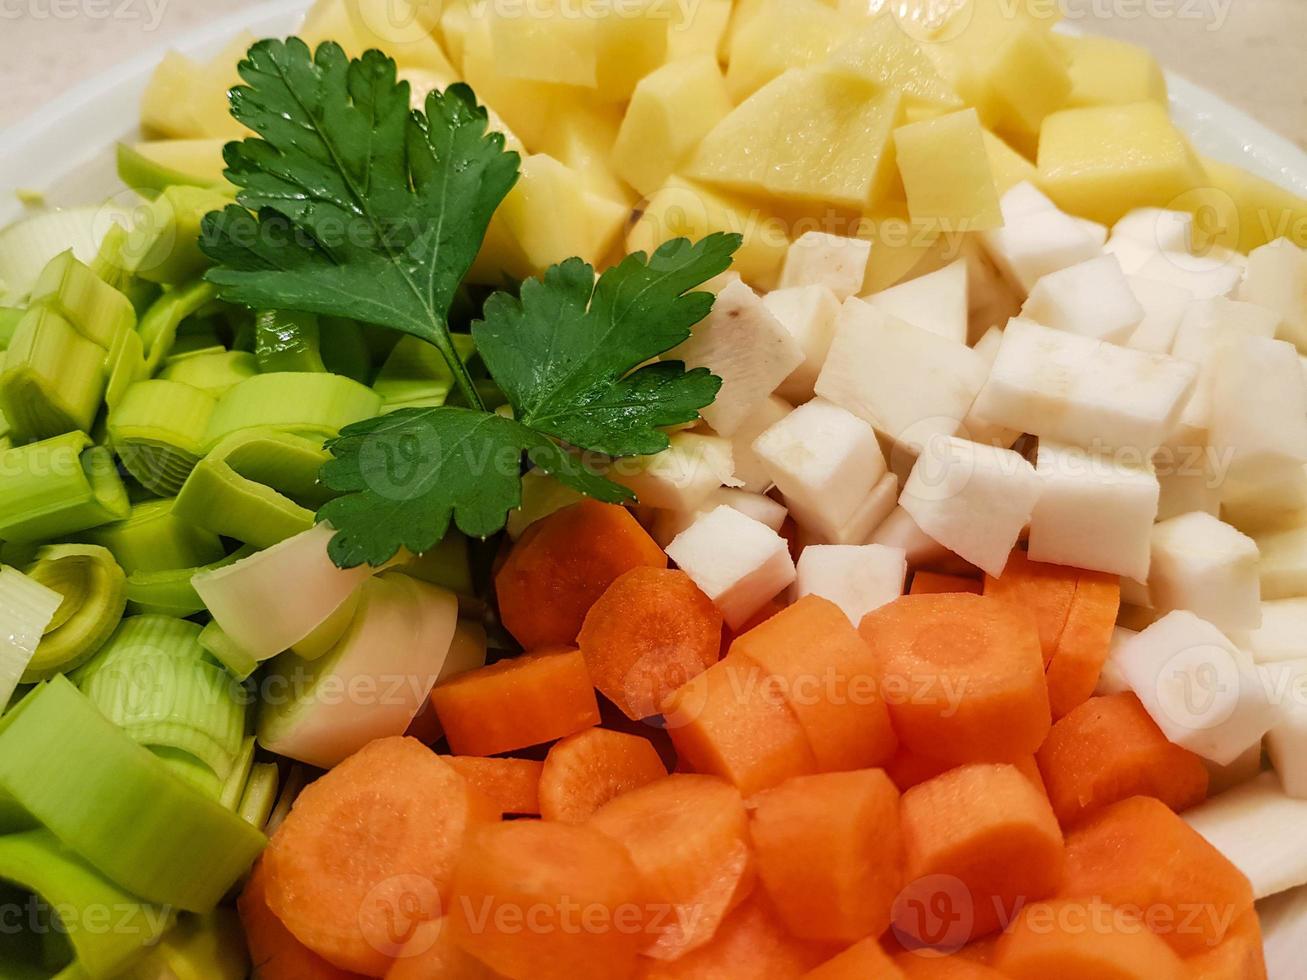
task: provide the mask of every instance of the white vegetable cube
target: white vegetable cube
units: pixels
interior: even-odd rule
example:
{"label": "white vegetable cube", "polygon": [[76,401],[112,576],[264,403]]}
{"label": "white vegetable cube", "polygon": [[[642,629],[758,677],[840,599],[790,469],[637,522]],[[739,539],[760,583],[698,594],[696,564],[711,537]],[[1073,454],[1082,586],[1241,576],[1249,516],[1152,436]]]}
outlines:
{"label": "white vegetable cube", "polygon": [[1285,794],[1298,799],[1307,799],[1307,659],[1277,663],[1266,671],[1271,693],[1274,722],[1266,738],[1266,745],[1272,765],[1279,775]]}
{"label": "white vegetable cube", "polygon": [[1149,575],[1151,532],[1157,510],[1160,491],[1157,479],[1150,469],[1133,466],[1111,456],[1041,441],[1036,455],[1036,470],[1044,485],[1031,517],[1028,551],[1032,560],[1105,572],[1145,581]]}
{"label": "white vegetable cube", "polygon": [[1209,435],[1211,446],[1230,451],[1229,480],[1246,486],[1275,481],[1283,472],[1307,463],[1307,391],[1295,348],[1287,342],[1252,336],[1240,336],[1221,346],[1212,381]]}
{"label": "white vegetable cube", "polygon": [[825,285],[841,300],[857,294],[861,290],[871,247],[870,240],[832,235],[824,232],[810,231],[804,233],[789,246],[782,270],[780,288],[810,285]]}
{"label": "white vegetable cube", "polygon": [[801,554],[797,568],[796,589],[799,596],[814,594],[827,599],[839,606],[855,627],[866,614],[902,596],[907,572],[906,554],[902,549],[873,544],[862,545],[809,545]]}
{"label": "white vegetable cube", "polygon": [[700,517],[666,547],[667,554],[719,608],[727,624],[733,629],[742,625],[761,607],[793,582],[796,574],[786,541],[774,530],[729,506],[720,506]]}
{"label": "white vegetable cube", "polygon": [[729,506],[776,531],[780,530],[788,513],[785,506],[768,496],[728,487],[720,487],[710,493],[696,508],[687,510],[659,510],[655,513],[650,532],[660,547],[664,547],[703,514],[722,506]]}
{"label": "white vegetable cube", "polygon": [[1301,526],[1254,535],[1260,554],[1260,566],[1261,592],[1263,599],[1269,600],[1295,597],[1307,595],[1307,526]]}
{"label": "white vegetable cube", "polygon": [[835,324],[840,308],[840,302],[826,285],[792,287],[773,291],[763,297],[763,304],[793,336],[803,351],[804,361],[778,387],[777,394],[788,401],[798,404],[812,397],[814,385],[827,355],[834,334]]}
{"label": "white vegetable cube", "polygon": [[1256,629],[1262,620],[1258,566],[1259,554],[1254,540],[1209,514],[1193,512],[1155,524],[1152,535],[1152,562],[1149,581],[1154,607],[1160,612],[1182,609],[1191,611],[1228,633]]}
{"label": "white vegetable cube", "polygon": [[1117,662],[1123,676],[1167,739],[1219,764],[1230,764],[1267,732],[1273,720],[1266,688],[1255,663],[1216,627],[1188,611],[1174,611],[1123,643]]}
{"label": "white vegetable cube", "polygon": [[846,545],[867,543],[872,534],[886,519],[897,506],[899,483],[896,474],[886,473],[844,524],[834,529],[820,527],[820,521],[801,511],[796,511],[793,515],[802,535],[801,539],[808,543]]}
{"label": "white vegetable cube", "polygon": [[1131,238],[1113,235],[1103,247],[1102,251],[1117,258],[1124,272],[1129,276],[1135,275],[1159,253],[1157,249]]}
{"label": "white vegetable cube", "polygon": [[688,368],[706,367],[723,380],[715,402],[702,410],[701,415],[718,434],[729,437],[745,424],[749,417],[804,359],[803,350],[791,334],[767,309],[751,288],[742,282],[732,282],[721,290],[709,315],[695,327],[691,337],[664,357],[668,360],[682,360]]}
{"label": "white vegetable cube", "polygon": [[1002,573],[1011,552],[1032,515],[1043,485],[1031,464],[1015,451],[944,437],[933,440],[921,454],[903,490],[899,503],[925,533],[953,552],[997,578]]}
{"label": "white vegetable cube", "polygon": [[784,495],[788,506],[819,534],[833,535],[848,522],[886,472],[886,464],[874,432],[866,422],[836,405],[819,398],[802,405],[760,435],[753,445],[753,450],[763,461],[773,482]]}
{"label": "white vegetable cube", "polygon": [[968,265],[966,259],[960,259],[941,269],[864,297],[866,302],[887,314],[921,329],[964,345],[968,338]]}
{"label": "white vegetable cube", "polygon": [[1192,292],[1180,286],[1135,275],[1128,275],[1127,281],[1135,298],[1144,311],[1143,319],[1125,342],[1128,347],[1153,353],[1166,354],[1171,352],[1177,331],[1189,305],[1194,299]]}
{"label": "white vegetable cube", "polygon": [[[962,424],[959,431],[960,436],[971,441],[1007,449],[1011,448],[1022,435],[1021,431],[1004,427],[981,419],[976,413],[974,404]],[[983,358],[988,368],[992,368],[1002,344],[1003,330],[996,326],[987,330],[974,345],[973,350]]]}
{"label": "white vegetable cube", "polygon": [[958,568],[965,571],[966,563],[921,529],[904,507],[898,505],[875,530],[870,539],[870,543],[904,549],[910,567],[914,569],[927,568],[942,571]]}
{"label": "white vegetable cube", "polygon": [[679,510],[693,509],[703,502],[711,492],[731,481],[734,468],[731,441],[722,437],[686,431],[673,433],[669,438],[669,448],[651,456],[628,457],[615,460],[604,472],[607,477],[627,487],[635,493],[640,504],[657,508]]}
{"label": "white vegetable cube", "polygon": [[1270,663],[1302,659],[1307,661],[1307,598],[1296,597],[1265,601],[1261,605],[1261,625],[1247,634],[1246,647],[1258,663]]}
{"label": "white vegetable cube", "polygon": [[[1290,890],[1307,883],[1307,850],[1301,846],[1303,824],[1307,819],[1307,803],[1286,794],[1275,772],[1266,772],[1185,812],[1182,818],[1248,878],[1260,914],[1267,905],[1259,900],[1283,893],[1290,899]],[[1266,975],[1271,978],[1297,978],[1302,972],[1303,932],[1294,929],[1292,965],[1283,970],[1269,969]],[[1269,936],[1266,942],[1268,965],[1275,962],[1271,955],[1273,941]]]}
{"label": "white vegetable cube", "polygon": [[1088,219],[1077,217],[1077,222],[1080,226],[1089,236],[1100,249],[1105,246],[1109,236],[1109,228],[1105,225]]}
{"label": "white vegetable cube", "polygon": [[1120,626],[1114,627],[1108,657],[1101,668],[1099,678],[1094,691],[1094,696],[1107,696],[1129,691],[1130,687],[1120,669],[1119,658],[1121,648],[1131,638],[1137,635],[1137,631]]}
{"label": "white vegetable cube", "polygon": [[1173,252],[1157,253],[1131,272],[1142,277],[1167,282],[1188,290],[1200,299],[1228,296],[1233,292],[1241,280],[1243,269],[1236,255],[1218,250],[1204,256],[1194,256]]}
{"label": "white vegetable cube", "polygon": [[1232,331],[1274,339],[1281,319],[1279,314],[1265,307],[1224,297],[1215,297],[1206,299],[1196,299],[1187,306],[1181,321],[1182,329],[1201,331]]}
{"label": "white vegetable cube", "polygon": [[877,430],[919,451],[933,435],[953,435],[986,379],[985,360],[972,349],[920,329],[888,315],[856,298],[844,302],[838,319],[835,338],[815,388],[816,394],[842,407],[873,425]]}
{"label": "white vegetable cube", "polygon": [[1177,252],[1186,253],[1191,251],[1193,215],[1187,212],[1148,207],[1136,209],[1123,216],[1112,228],[1112,235],[1132,240],[1159,252]]}
{"label": "white vegetable cube", "polygon": [[1022,308],[1022,316],[1049,327],[1112,342],[1125,342],[1144,318],[1145,311],[1134,295],[1117,259],[1110,255],[1103,255],[1044,276],[1035,284]]}
{"label": "white vegetable cube", "polygon": [[1276,311],[1282,320],[1280,336],[1307,353],[1307,251],[1286,239],[1280,239],[1253,250],[1248,257],[1245,278],[1239,289],[1239,298]]}
{"label": "white vegetable cube", "polygon": [[760,494],[771,486],[771,478],[764,463],[754,452],[752,446],[758,436],[792,411],[794,406],[774,394],[761,402],[731,437],[734,468],[733,482],[741,489]]}
{"label": "white vegetable cube", "polygon": [[1254,536],[1300,526],[1307,518],[1307,468],[1291,467],[1275,478],[1246,488],[1224,487],[1220,505],[1223,519],[1245,532]]}
{"label": "white vegetable cube", "polygon": [[1027,183],[1012,187],[999,202],[1005,223],[1002,227],[980,233],[989,254],[1012,283],[1027,294],[1039,279],[1053,272],[1088,260],[1101,254],[1102,249],[1076,219],[1058,210],[1049,200]]}

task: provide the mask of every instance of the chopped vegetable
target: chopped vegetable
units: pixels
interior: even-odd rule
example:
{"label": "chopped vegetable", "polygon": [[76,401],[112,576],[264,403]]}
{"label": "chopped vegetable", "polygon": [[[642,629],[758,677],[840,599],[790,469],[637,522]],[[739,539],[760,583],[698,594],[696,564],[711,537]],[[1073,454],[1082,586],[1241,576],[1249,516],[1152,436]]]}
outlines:
{"label": "chopped vegetable", "polygon": [[876,937],[868,937],[854,944],[821,965],[803,975],[803,980],[861,980],[872,976],[886,980],[907,980],[908,975],[897,966]]}
{"label": "chopped vegetable", "polygon": [[256,864],[238,900],[238,908],[252,962],[260,980],[354,980],[360,975],[337,968],[300,943],[267,905],[267,873],[265,863],[261,861]]}
{"label": "chopped vegetable", "polygon": [[30,671],[44,634],[48,632],[65,600],[61,593],[43,584],[36,578],[6,566],[0,566],[0,705],[7,705],[22,679]]}
{"label": "chopped vegetable", "polygon": [[452,980],[499,980],[502,976],[458,946],[454,939],[446,917],[424,921],[417,926],[407,944],[403,947],[385,975],[385,980],[432,980],[437,977]]}
{"label": "chopped vegetable", "polygon": [[0,470],[6,474],[0,489],[0,538],[13,542],[34,542],[48,540],[125,518],[129,511],[127,494],[109,453],[101,447],[91,445],[89,438],[82,432],[70,432],[61,436],[0,451]]}
{"label": "chopped vegetable", "polygon": [[543,763],[535,760],[514,758],[489,758],[474,756],[441,756],[444,760],[472,786],[487,796],[507,815],[540,815],[539,788]]}
{"label": "chopped vegetable", "polygon": [[[983,587],[981,582],[975,579],[924,571],[919,571],[913,576],[909,594],[914,595],[950,593],[967,593],[980,594]],[[1009,558],[1009,568],[1012,563]]]}
{"label": "chopped vegetable", "polygon": [[1061,718],[1092,695],[1110,651],[1113,631],[1120,605],[1120,582],[1119,577],[1102,573],[1083,571],[1077,579],[1075,594],[1053,658],[1047,669],[1048,695],[1053,718]]}
{"label": "chopped vegetable", "polygon": [[75,668],[93,656],[108,639],[121,620],[126,606],[126,576],[107,549],[94,545],[48,545],[37,551],[35,563],[26,570],[29,577],[61,595],[59,610],[45,630],[37,649],[23,676],[22,683],[32,683]]}
{"label": "chopped vegetable", "polygon": [[[1002,973],[1017,980],[1040,980],[1051,975],[1109,976],[1123,980],[1179,980],[1191,976],[1180,957],[1153,933],[1139,927],[1131,916],[1095,900],[1080,902],[1072,900],[1055,903],[1033,903],[1025,907],[996,947],[995,964]],[[1092,929],[1069,925],[1073,921],[1094,921]]]}
{"label": "chopped vegetable", "polygon": [[539,782],[540,813],[543,819],[582,824],[607,802],[632,790],[666,776],[667,772],[656,750],[648,740],[629,734],[598,728],[593,728],[560,740],[551,747],[545,759]]}

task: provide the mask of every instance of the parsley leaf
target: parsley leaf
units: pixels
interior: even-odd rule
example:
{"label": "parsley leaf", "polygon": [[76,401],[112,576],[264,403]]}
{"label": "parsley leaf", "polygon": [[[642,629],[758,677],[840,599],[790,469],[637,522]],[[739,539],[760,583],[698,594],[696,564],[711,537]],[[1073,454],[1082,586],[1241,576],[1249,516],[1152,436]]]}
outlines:
{"label": "parsley leaf", "polygon": [[424,113],[410,112],[409,84],[396,81],[395,62],[374,49],[351,62],[336,43],[323,43],[314,57],[301,39],[257,41],[238,68],[246,84],[231,90],[232,115],[260,136],[225,146],[226,176],[239,187],[238,204],[206,216],[200,246],[218,265],[206,274],[225,300],[258,309],[279,308],[351,318],[412,334],[440,348],[469,404],[480,407],[464,365],[453,348],[446,321],[454,294],[475,258],[492,215],[517,178],[519,157],[504,150],[503,135],[487,131],[487,115],[465,84],[428,95]]}
{"label": "parsley leaf", "polygon": [[337,565],[381,564],[402,547],[420,553],[443,538],[451,520],[466,534],[482,537],[503,527],[507,512],[521,503],[521,457],[587,495],[613,503],[631,499],[631,491],[594,472],[556,440],[606,456],[645,455],[666,449],[669,437],[657,427],[691,421],[716,396],[721,381],[704,369],[688,371],[675,360],[639,366],[683,341],[712,305],[712,295],[689,291],[728,268],[740,237],[718,233],[694,244],[682,239],[668,242],[649,256],[636,252],[595,280],[593,267],[575,258],[553,267],[541,279],[523,283],[520,299],[497,293],[485,305],[484,320],[473,324],[473,335],[484,362],[514,408],[515,418],[451,407],[405,410],[350,425],[329,445],[335,458],[324,465],[320,479],[331,489],[346,494],[327,503],[318,515],[338,528],[330,552]]}

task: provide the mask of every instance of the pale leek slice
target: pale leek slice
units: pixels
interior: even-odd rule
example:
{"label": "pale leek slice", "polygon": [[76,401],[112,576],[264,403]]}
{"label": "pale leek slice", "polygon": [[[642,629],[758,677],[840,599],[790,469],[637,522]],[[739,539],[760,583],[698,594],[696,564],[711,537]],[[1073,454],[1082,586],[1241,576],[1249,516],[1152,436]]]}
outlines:
{"label": "pale leek slice", "polygon": [[260,662],[237,644],[214,622],[209,622],[202,630],[199,639],[200,643],[212,658],[222,666],[237,680],[244,681],[256,670]]}
{"label": "pale leek slice", "polygon": [[191,354],[170,361],[159,375],[163,379],[183,383],[199,389],[216,398],[237,384],[259,373],[253,354],[246,351],[215,350]]}
{"label": "pale leek slice", "polygon": [[240,646],[260,660],[287,650],[306,637],[348,599],[355,588],[378,570],[365,564],[349,569],[337,568],[326,551],[334,530],[321,524],[223,568],[196,574],[191,583],[218,625]]}
{"label": "pale leek slice", "polygon": [[237,808],[239,815],[255,827],[262,828],[267,824],[278,795],[279,781],[279,769],[275,763],[259,763],[254,765]]}
{"label": "pale leek slice", "polygon": [[0,482],[0,538],[8,542],[28,542],[54,539],[126,517],[129,509],[127,494],[111,457],[102,447],[90,447],[90,439],[83,432],[72,432],[39,442],[11,448],[0,453],[0,472],[5,476]]}
{"label": "pale leek slice", "polygon": [[126,576],[108,549],[95,545],[64,544],[44,547],[37,554],[35,563],[27,569],[27,575],[61,595],[61,604],[55,618],[47,628],[33,657],[22,677],[22,683],[29,684],[75,668],[95,654],[118,626],[126,607]]}
{"label": "pale leek slice", "polygon": [[210,262],[199,247],[201,221],[206,213],[222,209],[233,201],[231,197],[212,188],[178,185],[163,188],[156,198],[143,208],[131,232],[123,253],[127,271],[150,281],[167,284],[181,283],[196,278]]}
{"label": "pale leek slice", "polygon": [[252,736],[244,738],[239,752],[235,758],[230,771],[223,785],[219,800],[227,809],[236,810],[253,769],[256,745],[256,739]]}
{"label": "pale leek slice", "polygon": [[322,359],[318,318],[315,314],[277,310],[265,310],[257,313],[255,320],[255,355],[261,372],[327,372]]}
{"label": "pale leek slice", "polygon": [[177,924],[140,960],[115,980],[244,980],[249,975],[250,965],[241,924],[234,910],[224,907],[202,916],[186,914],[178,917]]}
{"label": "pale leek slice", "polygon": [[130,473],[147,489],[160,496],[175,496],[204,451],[208,426],[216,404],[212,397],[200,389],[172,381],[153,379],[134,383],[124,391],[120,401],[108,416],[108,433],[114,449]]}
{"label": "pale leek slice", "polygon": [[222,790],[223,782],[208,764],[188,752],[166,746],[147,746],[174,774],[208,798],[218,799]]}
{"label": "pale leek slice", "polygon": [[[444,404],[454,384],[454,379],[443,356],[432,344],[413,336],[406,335],[400,338],[386,359],[373,383],[373,388],[384,400],[382,411],[387,412],[406,407],[436,407]],[[456,349],[465,360],[471,357],[476,348],[469,334],[454,334],[453,338]]]}
{"label": "pale leek slice", "polygon": [[371,389],[344,376],[316,373],[279,372],[253,376],[230,389],[218,400],[209,423],[208,439],[210,447],[229,434],[256,426],[271,426],[306,437],[324,439],[335,435],[348,424],[375,416],[381,407],[381,398]]}
{"label": "pale leek slice", "polygon": [[225,554],[221,541],[213,533],[180,518],[176,513],[174,499],[152,499],[135,503],[124,520],[101,526],[84,533],[87,539],[108,549],[127,573],[185,568],[204,565],[222,558]]}
{"label": "pale leek slice", "polygon": [[265,683],[268,690],[286,691],[286,696],[263,705],[257,722],[259,743],[274,752],[322,768],[333,767],[374,739],[403,734],[433,688],[452,643],[458,619],[458,603],[453,593],[395,572],[379,575],[361,585],[362,598],[352,623],[335,647],[315,661],[306,661],[290,652],[271,663]]}
{"label": "pale leek slice", "polygon": [[120,332],[135,330],[137,314],[130,301],[119,291],[101,279],[87,266],[76,259],[70,249],[51,260],[43,270],[32,291],[31,306],[46,305],[68,321],[81,335],[107,352],[115,343]]}
{"label": "pale leek slice", "polygon": [[57,255],[70,248],[79,261],[90,262],[94,259],[107,232],[130,218],[130,210],[110,205],[104,205],[45,212],[11,225],[0,232],[0,303],[7,305],[17,303],[28,295],[47,263]]}
{"label": "pale leek slice", "polygon": [[40,440],[78,429],[89,432],[93,424],[106,388],[105,349],[85,337],[69,322],[49,307],[39,306],[31,309],[20,323],[3,359],[3,370],[0,374],[0,404],[17,441]]}
{"label": "pale leek slice", "polygon": [[148,902],[202,913],[213,908],[248,868],[266,843],[264,836],[240,818],[178,779],[159,759],[118,730],[68,679],[57,675],[9,713],[0,726],[0,786],[72,850],[114,882]]}
{"label": "pale leek slice", "polygon": [[511,539],[517,540],[531,524],[585,498],[581,494],[541,470],[533,469],[523,475],[521,505],[507,514],[506,531]]}
{"label": "pale leek slice", "polygon": [[295,655],[306,661],[315,660],[329,652],[339,641],[352,622],[357,611],[362,595],[361,587],[355,589],[326,619],[301,640],[292,645],[290,649]]}
{"label": "pale leek slice", "polygon": [[127,577],[128,610],[135,615],[153,613],[170,616],[185,617],[203,611],[205,605],[193,585],[195,575],[227,567],[253,554],[253,549],[245,546],[236,551],[207,565],[187,568],[135,572]]}
{"label": "pale leek slice", "polygon": [[130,238],[127,228],[119,224],[112,224],[106,232],[94,257],[86,260],[91,270],[106,283],[124,294],[129,299],[139,317],[160,295],[159,285],[136,277],[128,273],[124,267],[125,261],[123,254]]}
{"label": "pale leek slice", "polygon": [[153,374],[160,366],[173,347],[181,323],[212,301],[217,295],[216,287],[202,279],[192,284],[165,291],[147,310],[141,318],[138,328],[144,347],[149,375]]}
{"label": "pale leek slice", "polygon": [[397,570],[426,582],[448,589],[461,596],[472,596],[474,591],[466,536],[451,528],[444,538],[433,547],[397,568]]}
{"label": "pale leek slice", "polygon": [[8,704],[22,677],[27,673],[43,636],[63,602],[63,596],[34,578],[7,566],[0,566],[0,704]]}
{"label": "pale leek slice", "polygon": [[274,834],[288,815],[301,793],[310,781],[309,769],[301,764],[295,762],[290,766],[275,803],[263,826],[263,832],[269,836]]}
{"label": "pale leek slice", "polygon": [[0,306],[0,351],[7,349],[11,342],[19,324],[27,312],[25,308]]}

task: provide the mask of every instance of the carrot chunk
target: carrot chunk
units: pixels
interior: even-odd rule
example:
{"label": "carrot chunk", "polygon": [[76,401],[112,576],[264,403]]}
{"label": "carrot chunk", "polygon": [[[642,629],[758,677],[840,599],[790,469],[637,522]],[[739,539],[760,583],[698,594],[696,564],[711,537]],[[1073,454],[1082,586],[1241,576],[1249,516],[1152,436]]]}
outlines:
{"label": "carrot chunk", "polygon": [[1053,976],[1063,980],[1184,980],[1187,976],[1183,962],[1174,951],[1127,910],[1113,908],[1101,902],[1063,901],[1034,903],[1024,908],[997,945],[994,964],[1000,972],[1017,980],[1045,980]]}
{"label": "carrot chunk", "polygon": [[902,824],[907,882],[894,909],[896,934],[910,949],[915,944],[957,949],[967,941],[999,929],[1024,903],[1053,895],[1061,884],[1064,858],[1062,834],[1047,800],[1026,775],[1012,765],[977,764],[957,768],[908,790],[902,797]]}
{"label": "carrot chunk", "polygon": [[[884,766],[888,775],[901,792],[957,767],[950,763],[920,755],[901,748]],[[1011,760],[1009,764],[1013,765],[1025,774],[1040,791],[1044,792],[1044,784],[1035,757],[1028,755]]]}
{"label": "carrot chunk", "polygon": [[655,915],[649,926],[653,939],[642,953],[658,959],[676,959],[712,940],[725,917],[751,892],[755,878],[746,811],[741,793],[726,781],[712,776],[678,774],[652,782],[614,799],[596,811],[589,824],[624,846],[648,888]]}
{"label": "carrot chunk", "polygon": [[1150,717],[1132,691],[1087,700],[1055,723],[1037,756],[1055,814],[1064,827],[1105,806],[1133,796],[1152,796],[1178,812],[1203,801],[1207,794],[1209,774],[1200,756],[1170,742]]}
{"label": "carrot chunk", "polygon": [[1094,572],[1081,571],[1067,621],[1047,671],[1047,682],[1051,712],[1055,721],[1092,696],[1109,653],[1113,632],[1120,606],[1120,581],[1118,577]]}
{"label": "carrot chunk", "polygon": [[976,579],[921,570],[914,574],[909,593],[910,595],[961,593],[982,594],[983,584]]}
{"label": "carrot chunk", "polygon": [[501,975],[465,951],[454,942],[445,917],[424,921],[416,929],[385,976],[385,980],[500,980]]}
{"label": "carrot chunk", "polygon": [[752,798],[751,828],[761,880],[788,931],[801,938],[845,944],[882,933],[889,926],[891,906],[902,882],[898,791],[882,770],[868,769],[795,778]]}
{"label": "carrot chunk", "polygon": [[493,755],[513,751],[573,734],[599,723],[599,709],[583,656],[575,649],[539,650],[454,676],[433,688],[430,696],[452,752],[462,755]]}
{"label": "carrot chunk", "polygon": [[465,778],[469,784],[491,799],[504,814],[521,815],[536,815],[540,814],[539,789],[542,763],[536,760],[513,758],[489,758],[474,756],[441,756],[444,760]]}
{"label": "carrot chunk", "polygon": [[970,957],[963,951],[950,955],[940,955],[931,951],[923,950],[898,954],[893,961],[905,980],[1004,980],[1004,976],[986,964]]}
{"label": "carrot chunk", "polygon": [[1080,571],[1071,567],[1038,562],[1029,559],[1026,552],[1018,548],[1012,552],[1000,578],[986,575],[982,594],[1010,603],[1018,608],[1032,612],[1038,624],[1041,648],[1046,666],[1052,660],[1069,617]]}
{"label": "carrot chunk", "polygon": [[907,976],[884,950],[875,937],[869,937],[856,943],[803,976],[803,980],[881,980],[906,980]]}
{"label": "carrot chunk", "polygon": [[722,649],[727,651],[737,637],[757,627],[784,609],[787,605],[778,598],[772,598],[765,603],[746,621],[733,631],[727,624],[723,623],[722,638]]}
{"label": "carrot chunk", "polygon": [[589,609],[622,573],[640,566],[666,568],[668,558],[629,511],[622,507],[586,498],[535,523],[517,543],[494,578],[502,624],[526,650],[574,644]]}
{"label": "carrot chunk", "polygon": [[261,860],[255,866],[237,902],[237,907],[249,952],[255,980],[354,980],[361,975],[338,968],[320,957],[299,941],[267,906],[266,882],[267,876],[264,864]]}
{"label": "carrot chunk", "polygon": [[834,952],[830,947],[797,939],[788,934],[762,892],[755,890],[754,894],[725,919],[712,942],[674,961],[646,960],[638,980],[762,980],[799,980],[808,971],[828,958]]}
{"label": "carrot chunk", "polygon": [[1100,810],[1066,836],[1066,878],[1060,895],[1080,899],[1096,898],[1115,906],[1142,910],[1146,923],[1184,957],[1218,945],[1234,922],[1252,907],[1254,893],[1247,879],[1234,865],[1163,803],[1148,797],[1132,797]]}
{"label": "carrot chunk", "polygon": [[649,740],[625,733],[594,728],[560,740],[551,748],[544,762],[539,785],[540,813],[544,819],[575,823],[583,822],[608,801],[630,790],[666,776],[667,772],[657,752]]}
{"label": "carrot chunk", "polygon": [[838,606],[816,595],[808,595],[735,640],[728,653],[748,659],[759,666],[778,695],[788,704],[804,731],[820,771],[833,772],[879,766],[891,756],[898,745],[885,703],[880,695],[876,658]]}
{"label": "carrot chunk", "polygon": [[440,916],[443,902],[448,900],[454,865],[470,829],[499,819],[495,805],[422,743],[402,736],[375,740],[305,789],[265,850],[268,906],[300,942],[336,966],[371,976],[382,976],[419,923]]}
{"label": "carrot chunk", "polygon": [[596,687],[633,721],[655,715],[668,694],[719,660],[721,649],[722,617],[716,606],[683,571],[640,566],[620,575],[588,611],[577,639]]}
{"label": "carrot chunk", "polygon": [[646,939],[647,896],[638,872],[624,848],[592,827],[524,820],[482,827],[468,837],[454,875],[454,898],[446,921],[458,946],[512,980],[620,980],[634,973],[637,951]]}
{"label": "carrot chunk", "polygon": [[675,691],[664,707],[667,728],[677,750],[695,772],[722,776],[748,795],[777,784],[793,776],[814,773],[818,766],[803,729],[791,708],[768,687],[766,675],[756,664],[744,657],[729,656]]}
{"label": "carrot chunk", "polygon": [[963,594],[904,596],[866,615],[859,629],[881,665],[881,684],[900,743],[916,753],[959,764],[980,761],[1008,761],[1034,753],[1047,734],[1051,721],[1038,634],[1033,618],[1008,603],[985,597]]}
{"label": "carrot chunk", "polygon": [[1267,967],[1265,962],[1263,938],[1258,915],[1255,909],[1244,913],[1233,925],[1221,942],[1214,948],[1190,957],[1185,961],[1189,980],[1267,980]]}

